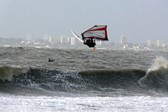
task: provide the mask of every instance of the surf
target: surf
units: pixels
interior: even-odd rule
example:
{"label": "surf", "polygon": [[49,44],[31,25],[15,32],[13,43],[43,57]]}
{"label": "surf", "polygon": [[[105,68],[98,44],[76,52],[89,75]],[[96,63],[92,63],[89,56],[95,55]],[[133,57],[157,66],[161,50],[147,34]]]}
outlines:
{"label": "surf", "polygon": [[161,56],[157,57],[154,61],[154,62],[151,67],[147,70],[147,72],[144,77],[141,78],[138,83],[143,87],[146,88],[154,89],[155,90],[168,91],[168,63],[167,59]]}
{"label": "surf", "polygon": [[[105,91],[108,93],[110,92],[109,96],[110,95],[114,95],[117,91],[121,91],[121,89],[126,90],[130,90],[138,87],[137,80],[138,82],[139,78],[144,76],[146,71],[142,70],[120,70],[95,70],[91,71],[71,72],[67,72],[59,70],[40,69],[38,68],[30,68],[27,72],[23,72],[18,75],[13,75],[13,76],[12,80],[10,80],[0,81],[0,91],[3,92],[15,94],[41,94],[43,93],[47,95],[51,93],[52,93],[56,94],[60,92],[77,94],[78,93],[89,93],[94,91],[97,93],[101,93]],[[24,92],[27,91],[27,93]]]}
{"label": "surf", "polygon": [[0,80],[6,80],[11,81],[13,78],[13,76],[17,76],[26,71],[25,70],[25,69],[19,66],[14,66],[10,65],[12,66],[0,66]]}

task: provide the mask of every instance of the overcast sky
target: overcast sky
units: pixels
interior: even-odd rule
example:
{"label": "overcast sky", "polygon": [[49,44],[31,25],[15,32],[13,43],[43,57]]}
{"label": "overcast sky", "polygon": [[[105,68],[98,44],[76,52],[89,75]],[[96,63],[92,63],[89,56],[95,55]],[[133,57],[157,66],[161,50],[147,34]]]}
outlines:
{"label": "overcast sky", "polygon": [[31,36],[35,38],[37,37],[39,38],[45,35],[49,35],[57,37],[63,35],[67,36],[71,36],[71,30],[73,30],[79,34],[96,24],[104,24],[108,26],[108,33],[110,41],[117,42],[119,41],[121,35],[125,35],[128,39],[129,42],[143,43],[148,39],[155,41],[158,39],[168,42],[168,0],[0,0],[0,36],[23,37],[27,35]]}

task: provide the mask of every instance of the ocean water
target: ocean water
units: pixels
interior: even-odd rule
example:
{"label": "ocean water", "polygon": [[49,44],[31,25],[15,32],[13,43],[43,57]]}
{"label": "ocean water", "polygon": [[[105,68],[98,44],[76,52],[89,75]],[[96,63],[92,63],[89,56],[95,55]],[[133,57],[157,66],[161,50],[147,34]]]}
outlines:
{"label": "ocean water", "polygon": [[[17,47],[1,47],[0,52],[0,111],[3,112],[65,112],[113,112],[119,112],[117,111],[126,112],[126,111],[133,112],[144,112],[148,111],[155,112],[164,112],[168,111],[168,52],[164,51],[151,51],[111,50],[99,49],[94,52],[90,49],[74,50],[76,49],[41,49]],[[54,60],[49,63],[48,59]]]}

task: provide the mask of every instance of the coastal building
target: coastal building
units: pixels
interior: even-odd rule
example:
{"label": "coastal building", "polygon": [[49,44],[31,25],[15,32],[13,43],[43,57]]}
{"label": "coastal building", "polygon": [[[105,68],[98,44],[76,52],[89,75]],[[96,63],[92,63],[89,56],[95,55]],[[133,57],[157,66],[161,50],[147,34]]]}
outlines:
{"label": "coastal building", "polygon": [[120,38],[120,44],[124,45],[124,47],[127,43],[127,37],[122,35]]}
{"label": "coastal building", "polygon": [[159,40],[156,41],[156,46],[159,47],[161,47],[161,41]]}
{"label": "coastal building", "polygon": [[76,41],[74,37],[71,37],[70,40],[70,45],[76,45]]}
{"label": "coastal building", "polygon": [[52,37],[50,35],[48,38],[48,42],[52,43],[50,42],[52,42]]}
{"label": "coastal building", "polygon": [[148,47],[151,46],[151,40],[147,40],[147,45]]}

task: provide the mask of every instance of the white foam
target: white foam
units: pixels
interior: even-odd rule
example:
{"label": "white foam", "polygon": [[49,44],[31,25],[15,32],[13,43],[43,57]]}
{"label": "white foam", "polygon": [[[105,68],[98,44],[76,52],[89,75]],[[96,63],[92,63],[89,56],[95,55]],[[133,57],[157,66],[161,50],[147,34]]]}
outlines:
{"label": "white foam", "polygon": [[19,67],[14,66],[16,67],[10,66],[0,66],[0,79],[3,80],[10,80],[8,81],[12,80],[13,76],[14,75],[18,75],[24,71],[24,69]]}
{"label": "white foam", "polygon": [[155,59],[153,64],[152,65],[148,70],[148,72],[158,70],[162,68],[167,69],[168,69],[168,60],[165,58],[161,56],[157,57],[155,58],[157,59]]}

